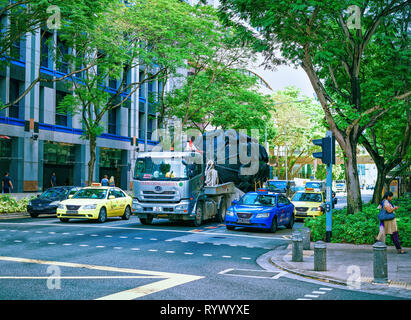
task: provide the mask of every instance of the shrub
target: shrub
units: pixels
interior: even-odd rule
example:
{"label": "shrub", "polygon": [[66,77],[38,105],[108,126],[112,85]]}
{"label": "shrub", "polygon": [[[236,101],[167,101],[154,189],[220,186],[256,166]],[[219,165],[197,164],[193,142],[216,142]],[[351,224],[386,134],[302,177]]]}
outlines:
{"label": "shrub", "polygon": [[[332,219],[332,233],[331,242],[336,243],[371,244],[375,243],[375,239],[379,231],[379,223],[378,217],[379,210],[375,204],[365,204],[362,211],[351,215],[347,215],[347,209],[333,210]],[[403,247],[411,247],[411,218],[409,213],[411,210],[411,199],[393,200],[394,204],[400,207],[396,212],[396,217],[400,240]],[[311,229],[311,235],[312,241],[325,240],[326,218],[325,214],[319,217],[306,219],[305,226]],[[391,238],[387,235],[386,240],[387,245],[393,245]]]}
{"label": "shrub", "polygon": [[19,212],[23,212],[27,211],[27,207],[29,200],[28,198],[24,198],[20,200],[17,201],[13,198],[8,195],[0,195],[0,213],[8,213]]}

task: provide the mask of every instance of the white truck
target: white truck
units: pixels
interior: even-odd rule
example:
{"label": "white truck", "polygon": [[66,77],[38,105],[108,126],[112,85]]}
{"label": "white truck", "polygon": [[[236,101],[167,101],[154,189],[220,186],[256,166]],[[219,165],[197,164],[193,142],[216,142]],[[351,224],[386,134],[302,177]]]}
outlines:
{"label": "white truck", "polygon": [[224,222],[226,210],[241,191],[237,191],[233,182],[229,182],[212,186],[205,186],[205,170],[202,155],[197,152],[188,151],[184,152],[140,152],[136,161],[133,180],[133,195],[132,214],[138,216],[142,224],[151,224],[154,218],[167,218],[172,221],[181,220],[191,220],[196,227],[200,226],[204,220],[214,218],[220,222]]}

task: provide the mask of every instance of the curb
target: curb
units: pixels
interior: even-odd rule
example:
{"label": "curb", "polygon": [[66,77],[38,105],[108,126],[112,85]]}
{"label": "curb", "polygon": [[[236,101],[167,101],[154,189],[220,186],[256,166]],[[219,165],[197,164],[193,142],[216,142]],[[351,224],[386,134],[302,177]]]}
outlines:
{"label": "curb", "polygon": [[[292,274],[300,276],[305,278],[324,282],[338,285],[349,286],[349,285],[346,281],[339,279],[314,273],[309,271],[292,268],[287,266],[286,263],[282,264],[276,262],[277,258],[281,260],[285,256],[290,253],[288,251],[277,254],[279,253],[273,255],[268,259],[270,264],[279,269]],[[374,278],[366,277],[361,277],[361,284],[366,284],[376,286],[385,286],[388,288],[398,289],[410,291],[411,289],[411,283],[399,281],[388,280],[386,284],[374,283]]]}
{"label": "curb", "polygon": [[12,219],[29,218],[30,218],[30,216],[28,212],[21,212],[17,213],[0,213],[0,220],[5,219],[3,220]]}

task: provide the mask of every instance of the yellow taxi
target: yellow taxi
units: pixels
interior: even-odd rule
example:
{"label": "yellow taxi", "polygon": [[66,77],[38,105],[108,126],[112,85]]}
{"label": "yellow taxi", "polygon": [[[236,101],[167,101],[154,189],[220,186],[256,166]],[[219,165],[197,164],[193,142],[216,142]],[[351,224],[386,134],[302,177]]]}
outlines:
{"label": "yellow taxi", "polygon": [[81,189],[68,199],[60,202],[57,208],[57,217],[63,222],[68,222],[70,218],[73,219],[95,219],[102,223],[106,221],[108,217],[120,217],[125,220],[129,219],[131,214],[132,198],[119,188],[113,187],[102,186],[99,184],[92,184],[92,186],[83,188]]}
{"label": "yellow taxi", "polygon": [[314,217],[323,215],[325,210],[324,211],[326,199],[325,193],[320,191],[313,191],[313,189],[305,189],[304,191],[295,193],[291,200],[291,201],[295,207],[295,219],[304,219],[308,217]]}

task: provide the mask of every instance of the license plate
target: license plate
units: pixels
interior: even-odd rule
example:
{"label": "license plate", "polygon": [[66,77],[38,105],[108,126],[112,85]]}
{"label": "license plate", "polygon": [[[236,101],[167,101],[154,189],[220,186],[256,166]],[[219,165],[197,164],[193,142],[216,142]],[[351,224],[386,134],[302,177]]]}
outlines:
{"label": "license plate", "polygon": [[78,214],[78,211],[76,210],[68,210],[67,209],[66,214]]}
{"label": "license plate", "polygon": [[163,208],[159,207],[153,207],[153,211],[156,212],[161,212],[162,210],[161,209]]}
{"label": "license plate", "polygon": [[250,219],[238,218],[237,223],[242,224],[251,224]]}

